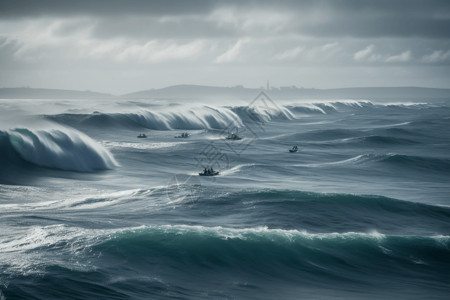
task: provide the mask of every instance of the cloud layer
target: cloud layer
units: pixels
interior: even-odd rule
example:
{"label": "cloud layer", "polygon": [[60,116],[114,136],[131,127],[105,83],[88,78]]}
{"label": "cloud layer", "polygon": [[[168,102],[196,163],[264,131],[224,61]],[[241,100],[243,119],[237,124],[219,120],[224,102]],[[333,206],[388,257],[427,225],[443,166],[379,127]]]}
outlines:
{"label": "cloud layer", "polygon": [[[260,86],[267,78],[282,85],[300,85],[322,87],[365,85],[415,85],[447,87],[450,78],[450,1],[382,0],[375,1],[323,0],[305,1],[200,1],[121,1],[117,0],[91,1],[84,0],[72,1],[41,0],[33,1],[0,1],[0,63],[4,67],[0,71],[0,81],[3,86],[23,85],[85,89],[97,89],[117,93],[181,83]],[[332,76],[340,70],[347,70],[351,74]],[[414,70],[414,74],[399,80],[398,74],[407,74]]]}

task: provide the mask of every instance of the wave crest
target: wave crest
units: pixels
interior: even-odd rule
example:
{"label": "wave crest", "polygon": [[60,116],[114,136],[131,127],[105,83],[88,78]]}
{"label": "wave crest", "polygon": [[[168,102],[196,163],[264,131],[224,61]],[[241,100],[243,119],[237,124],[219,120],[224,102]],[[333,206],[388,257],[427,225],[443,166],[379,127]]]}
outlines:
{"label": "wave crest", "polygon": [[199,106],[201,107],[181,107],[173,111],[145,110],[147,109],[125,113],[103,113],[97,112],[90,114],[71,114],[49,115],[45,117],[55,121],[72,126],[82,125],[86,126],[108,128],[115,126],[132,128],[137,127],[158,130],[177,130],[224,129],[231,126],[242,127],[245,122],[265,122],[283,120],[290,120],[295,118],[293,113],[288,109],[284,107],[276,108],[249,106],[223,107]]}
{"label": "wave crest", "polygon": [[24,160],[39,166],[65,170],[87,172],[104,169],[110,169],[118,165],[112,155],[104,148],[87,136],[77,131],[64,128],[45,130],[34,130],[26,128],[16,128],[5,132],[1,132],[3,136],[1,146],[3,148],[11,148]]}

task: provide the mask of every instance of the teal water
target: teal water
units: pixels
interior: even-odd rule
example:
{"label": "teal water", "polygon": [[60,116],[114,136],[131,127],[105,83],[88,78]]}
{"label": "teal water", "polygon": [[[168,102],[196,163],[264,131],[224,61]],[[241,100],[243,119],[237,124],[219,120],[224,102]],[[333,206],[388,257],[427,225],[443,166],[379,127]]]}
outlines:
{"label": "teal water", "polygon": [[[160,103],[144,101],[89,102],[71,101],[41,101],[2,101],[0,106],[5,117],[0,125],[0,295],[5,299],[342,299],[447,299],[450,292],[450,132],[450,106],[441,102],[390,104],[365,101],[315,101],[281,104],[277,107]],[[197,175],[205,166],[212,166],[221,173],[216,177],[201,177]],[[225,135],[237,128],[243,140],[227,141]],[[185,139],[173,138],[187,131],[191,135]],[[292,154],[287,150],[298,144],[299,151]],[[12,122],[5,116],[13,113],[18,115]],[[137,139],[139,133],[145,133],[149,138]]]}

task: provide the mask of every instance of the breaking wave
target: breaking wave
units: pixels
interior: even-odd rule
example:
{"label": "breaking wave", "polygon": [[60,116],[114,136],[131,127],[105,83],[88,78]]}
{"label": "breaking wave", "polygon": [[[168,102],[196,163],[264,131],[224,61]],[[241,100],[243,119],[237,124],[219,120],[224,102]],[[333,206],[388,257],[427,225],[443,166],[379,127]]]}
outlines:
{"label": "breaking wave", "polygon": [[38,166],[57,169],[84,172],[90,172],[95,170],[110,169],[118,165],[113,156],[104,148],[83,133],[68,128],[46,129],[40,129],[36,130],[27,128],[16,128],[4,131],[0,131],[0,149],[2,156],[2,160],[9,164],[9,167],[14,167],[14,164],[21,165],[25,163],[31,163]]}
{"label": "breaking wave", "polygon": [[216,108],[205,106],[203,107],[177,111],[177,112],[141,110],[136,112],[122,113],[105,113],[95,112],[91,114],[67,114],[47,116],[48,118],[61,123],[73,126],[81,125],[104,128],[114,127],[137,128],[144,128],[156,130],[166,130],[183,129],[187,130],[210,129],[222,129],[234,123],[238,126],[242,126],[240,119],[232,110],[225,108]]}
{"label": "breaking wave", "polygon": [[339,112],[348,111],[356,109],[369,109],[374,107],[374,104],[372,102],[364,100],[348,100],[344,101],[329,101],[317,102],[297,103],[286,107],[293,112],[303,114],[329,114]]}
{"label": "breaking wave", "polygon": [[203,107],[185,108],[181,107],[176,111],[141,110],[136,112],[122,113],[105,113],[95,112],[91,114],[70,114],[50,115],[46,116],[47,118],[60,123],[72,126],[85,126],[105,128],[113,127],[138,128],[144,128],[156,130],[172,130],[181,129],[188,130],[211,129],[224,129],[230,127],[241,127],[247,122],[264,122],[286,120],[290,120],[294,118],[294,114],[284,107],[276,108],[238,106],[229,108],[227,107],[219,107],[201,106]]}

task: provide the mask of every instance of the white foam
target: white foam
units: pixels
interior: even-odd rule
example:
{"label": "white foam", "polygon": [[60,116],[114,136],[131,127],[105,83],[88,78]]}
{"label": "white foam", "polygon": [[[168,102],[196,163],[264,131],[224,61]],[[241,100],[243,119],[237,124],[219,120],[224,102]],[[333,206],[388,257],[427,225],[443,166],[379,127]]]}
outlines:
{"label": "white foam", "polygon": [[160,130],[183,129],[191,130],[200,129],[223,129],[232,124],[236,124],[236,126],[242,126],[242,123],[240,119],[234,112],[227,108],[223,107],[216,108],[208,106],[201,106],[197,107],[181,107],[174,111],[172,107],[172,111],[162,110],[141,110],[137,112],[127,114],[134,121],[147,128]]}
{"label": "white foam", "polygon": [[9,138],[10,142],[17,153],[24,159],[39,166],[76,171],[92,171],[98,169],[110,169],[118,165],[114,158],[106,149],[84,134],[76,130],[62,127],[55,125],[55,129],[35,129],[25,128],[8,130]]}
{"label": "white foam", "polygon": [[366,154],[362,154],[351,158],[339,161],[322,163],[310,164],[296,164],[292,166],[305,167],[320,167],[332,165],[338,165],[352,163],[359,162],[363,160],[371,158],[373,156]]}
{"label": "white foam", "polygon": [[229,175],[234,174],[240,171],[242,168],[257,165],[255,164],[249,163],[251,164],[241,164],[233,167],[229,169],[225,170],[220,173],[223,175]]}
{"label": "white foam", "polygon": [[100,144],[105,147],[108,148],[126,148],[143,150],[152,149],[171,148],[176,146],[179,145],[188,143],[186,142],[144,142],[140,143],[134,142],[125,142],[105,141],[101,141]]}

